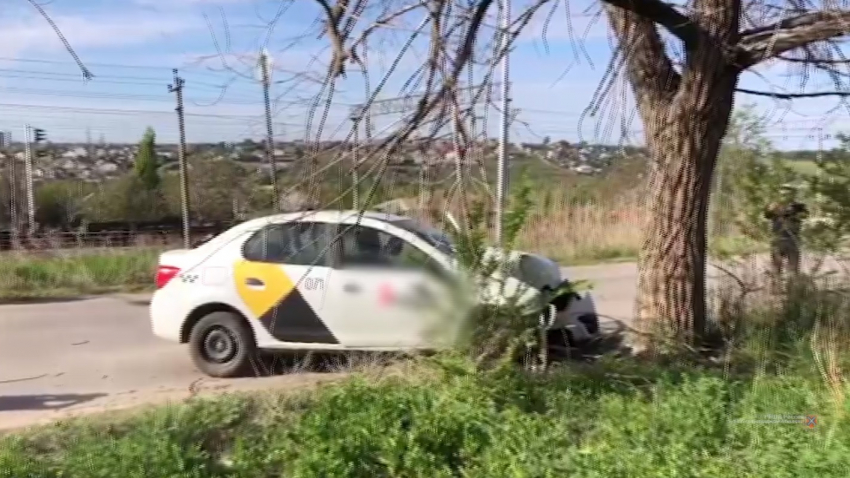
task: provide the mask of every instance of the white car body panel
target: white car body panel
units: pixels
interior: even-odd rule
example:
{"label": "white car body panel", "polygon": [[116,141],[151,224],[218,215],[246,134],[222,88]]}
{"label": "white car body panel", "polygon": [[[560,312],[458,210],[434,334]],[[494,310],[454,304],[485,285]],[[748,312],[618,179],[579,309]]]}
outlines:
{"label": "white car body panel", "polygon": [[[268,225],[303,221],[330,224],[356,224],[358,213],[351,211],[311,211],[266,217],[239,224],[195,249],[171,251],[162,254],[160,264],[180,268],[180,273],[154,294],[149,308],[153,334],[168,340],[185,343],[187,335],[186,321],[200,308],[221,304],[234,309],[247,318],[260,349],[359,350],[389,350],[431,348],[451,340],[459,329],[461,318],[446,321],[446,313],[461,312],[449,299],[452,291],[440,290],[444,285],[422,269],[355,269],[245,261],[242,248],[248,239]],[[513,253],[522,281],[511,275],[504,282],[506,295],[522,293],[522,300],[537,300],[542,286],[556,287],[562,280],[557,263],[538,255]],[[420,251],[449,273],[458,274],[452,258],[412,232],[387,221],[408,219],[380,213],[365,213],[359,220],[359,225],[373,228],[396,237]],[[568,329],[577,340],[589,338],[589,333],[577,318],[584,313],[595,313],[592,298],[586,295],[557,316],[551,327]],[[507,300],[499,291],[499,279],[493,277],[470,302],[497,303]],[[379,301],[384,289],[391,289],[399,301],[384,305]],[[428,300],[420,298],[413,291],[421,292]],[[280,291],[294,288],[293,293],[284,294]],[[358,290],[350,291],[353,283]]]}

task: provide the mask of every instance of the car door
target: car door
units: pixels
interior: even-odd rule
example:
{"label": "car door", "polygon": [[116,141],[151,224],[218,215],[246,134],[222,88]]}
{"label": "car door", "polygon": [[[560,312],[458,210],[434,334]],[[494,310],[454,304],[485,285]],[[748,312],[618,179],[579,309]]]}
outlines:
{"label": "car door", "polygon": [[247,239],[242,248],[242,259],[234,269],[235,286],[239,296],[254,319],[259,321],[272,337],[281,343],[271,345],[300,344],[318,344],[335,345],[339,343],[335,334],[333,325],[323,320],[322,311],[329,271],[329,247],[335,227],[324,223],[301,221],[266,225]]}
{"label": "car door", "polygon": [[413,243],[416,239],[414,235],[400,229],[390,227],[383,223],[372,222],[366,225],[341,224],[336,249],[336,261],[330,273],[325,313],[334,317],[333,322],[339,325],[342,345],[358,348],[408,348],[428,346],[439,327],[440,309],[446,307],[446,291],[441,282],[440,271],[443,266],[432,256],[438,252]]}

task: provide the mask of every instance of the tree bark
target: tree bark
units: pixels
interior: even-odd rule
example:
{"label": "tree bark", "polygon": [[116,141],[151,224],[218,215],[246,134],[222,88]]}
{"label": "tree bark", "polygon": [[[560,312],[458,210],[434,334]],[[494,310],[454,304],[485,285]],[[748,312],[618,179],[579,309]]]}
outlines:
{"label": "tree bark", "polygon": [[[706,326],[706,283],[707,219],[713,173],[721,142],[728,126],[740,69],[732,60],[728,46],[737,44],[739,37],[740,2],[736,0],[697,0],[696,15],[684,18],[659,2],[640,3],[606,0],[609,20],[618,42],[623,64],[630,81],[644,128],[652,165],[648,203],[650,218],[644,226],[642,247],[639,256],[638,296],[635,313],[635,327],[639,333],[636,342],[637,349],[653,349],[659,342],[656,333],[695,345]],[[682,65],[674,67],[655,24],[663,25],[684,43],[685,59]]]}
{"label": "tree bark", "polygon": [[732,97],[737,79],[735,75],[725,79],[711,102],[694,102],[682,94],[669,109],[668,121],[651,135],[648,145],[654,168],[648,201],[650,216],[643,232],[643,242],[639,257],[638,296],[635,328],[642,333],[638,342],[639,348],[646,349],[656,344],[646,333],[657,333],[694,345],[706,327],[706,282],[707,220],[713,171],[732,108]]}

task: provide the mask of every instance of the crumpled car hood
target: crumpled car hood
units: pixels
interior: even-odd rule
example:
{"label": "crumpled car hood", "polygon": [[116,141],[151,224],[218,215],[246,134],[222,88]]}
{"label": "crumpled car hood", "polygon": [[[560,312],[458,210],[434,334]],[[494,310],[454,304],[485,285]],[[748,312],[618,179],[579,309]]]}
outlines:
{"label": "crumpled car hood", "polygon": [[[562,281],[560,269],[557,263],[541,255],[520,251],[512,251],[507,258],[506,268],[504,277],[501,270],[497,270],[486,280],[486,284],[482,284],[481,297],[482,302],[495,304],[506,303],[509,298],[514,298],[521,303],[526,303],[531,301],[546,302],[542,294],[545,289],[556,290]],[[484,260],[504,260],[505,255],[502,250],[490,247],[486,250]]]}

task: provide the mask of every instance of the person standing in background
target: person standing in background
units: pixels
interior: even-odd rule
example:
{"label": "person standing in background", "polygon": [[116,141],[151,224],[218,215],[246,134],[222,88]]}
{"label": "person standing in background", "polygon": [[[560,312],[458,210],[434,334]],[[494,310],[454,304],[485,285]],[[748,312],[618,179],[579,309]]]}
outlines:
{"label": "person standing in background", "polygon": [[785,269],[794,277],[799,274],[800,264],[800,233],[803,221],[808,215],[808,209],[805,204],[797,201],[797,188],[791,184],[785,184],[780,187],[780,200],[770,204],[764,212],[764,217],[771,221],[771,262],[774,286],[778,286]]}

